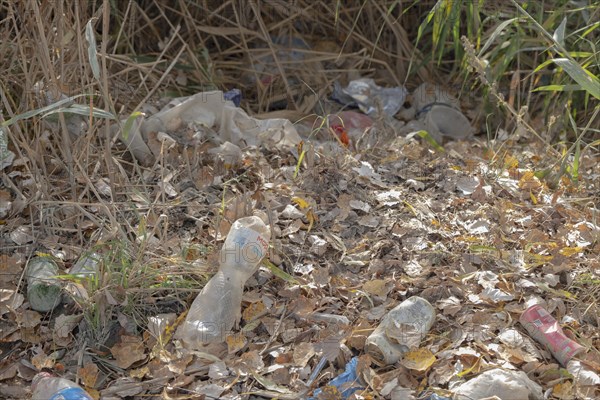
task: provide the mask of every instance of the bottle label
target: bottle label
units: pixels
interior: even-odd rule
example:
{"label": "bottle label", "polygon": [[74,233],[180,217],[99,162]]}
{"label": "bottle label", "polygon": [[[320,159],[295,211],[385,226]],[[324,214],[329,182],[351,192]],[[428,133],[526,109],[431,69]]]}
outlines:
{"label": "bottle label", "polygon": [[72,387],[70,388],[66,388],[59,391],[50,397],[48,400],[93,400],[93,398],[88,394],[80,387]]}
{"label": "bottle label", "polygon": [[227,238],[223,251],[223,255],[228,256],[235,256],[235,261],[239,263],[240,262],[254,264],[258,263],[266,254],[268,249],[268,241],[264,238],[255,230],[242,227],[237,229],[232,236]]}

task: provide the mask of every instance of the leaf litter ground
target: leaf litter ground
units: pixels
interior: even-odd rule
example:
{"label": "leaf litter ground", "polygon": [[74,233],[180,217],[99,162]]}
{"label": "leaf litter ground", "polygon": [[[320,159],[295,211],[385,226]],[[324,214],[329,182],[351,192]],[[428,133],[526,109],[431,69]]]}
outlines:
{"label": "leaf litter ground", "polygon": [[[36,231],[28,223],[27,209],[3,226],[13,242],[25,248],[36,238],[69,268],[85,251],[55,233],[80,231],[89,239],[102,231],[95,250],[103,254],[98,282],[70,282],[85,291],[45,316],[28,308],[22,282],[26,251],[3,255],[2,267],[0,393],[9,399],[28,396],[30,380],[37,370],[47,368],[78,380],[92,395],[107,398],[301,398],[310,395],[315,387],[325,388],[318,398],[337,399],[342,395],[326,383],[341,372],[353,356],[359,356],[357,372],[365,389],[356,393],[357,398],[410,398],[424,392],[450,393],[452,387],[494,367],[521,370],[559,399],[593,396],[593,388],[583,387],[516,323],[528,305],[539,302],[562,324],[566,334],[588,349],[584,361],[591,370],[599,373],[598,296],[600,234],[593,195],[597,182],[585,179],[577,186],[564,177],[553,190],[532,173],[538,158],[513,143],[497,154],[477,140],[447,143],[443,154],[414,138],[394,137],[359,153],[340,147],[331,152],[304,142],[307,156],[296,173],[298,161],[291,152],[262,149],[245,149],[241,162],[231,165],[214,158],[201,159],[193,172],[180,163],[183,151],[144,172],[144,180],[115,194],[95,180],[102,202],[68,206],[55,204],[45,210],[55,213],[52,229]],[[271,223],[273,240],[269,259],[246,285],[240,325],[223,344],[194,352],[183,350],[171,336],[203,283],[216,269],[216,252],[234,220],[255,212]],[[365,353],[365,340],[391,308],[414,294],[425,298],[438,309],[435,324],[418,349],[393,366],[385,366]],[[125,242],[109,229],[99,208],[110,206],[130,237]],[[587,157],[586,177],[598,176],[597,162]],[[65,190],[66,180],[56,179],[56,191]],[[109,194],[120,201],[108,203]]]}

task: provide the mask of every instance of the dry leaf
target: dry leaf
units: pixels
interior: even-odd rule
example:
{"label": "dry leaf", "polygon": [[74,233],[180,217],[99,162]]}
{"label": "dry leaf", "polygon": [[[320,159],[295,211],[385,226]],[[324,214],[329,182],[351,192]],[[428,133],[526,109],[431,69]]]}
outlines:
{"label": "dry leaf", "polygon": [[142,379],[150,374],[150,370],[148,366],[146,365],[140,368],[131,370],[129,374],[130,377],[136,379]]}
{"label": "dry leaf", "polygon": [[386,298],[388,293],[389,293],[389,289],[386,284],[386,281],[381,279],[376,279],[367,282],[363,284],[363,289],[368,293],[382,298]]}
{"label": "dry leaf", "polygon": [[7,313],[11,310],[15,310],[23,304],[24,300],[24,296],[13,289],[0,289],[0,317]]}
{"label": "dry leaf", "polygon": [[57,317],[54,326],[54,331],[58,338],[67,338],[75,327],[79,324],[83,317],[83,315],[66,315],[62,314]]}
{"label": "dry leaf", "polygon": [[261,301],[257,301],[259,302],[252,303],[247,307],[243,310],[242,317],[245,322],[249,322],[257,318],[266,314],[266,305]]}
{"label": "dry leaf", "polygon": [[575,399],[575,395],[573,385],[571,381],[564,381],[553,386],[552,395],[557,398],[563,400],[570,400]]}
{"label": "dry leaf", "polygon": [[247,341],[246,336],[242,333],[236,333],[238,334],[233,334],[229,335],[226,337],[226,341],[228,349],[228,353],[231,354],[235,353],[240,350],[246,345]]}
{"label": "dry leaf", "polygon": [[171,361],[168,363],[168,367],[169,371],[179,375],[183,374],[185,371],[187,366],[192,362],[193,358],[194,358],[192,354],[186,354],[181,357],[181,358]]}
{"label": "dry leaf", "polygon": [[310,359],[315,355],[315,351],[314,347],[312,343],[303,342],[295,346],[293,354],[294,365],[301,368],[305,367]]}
{"label": "dry leaf", "polygon": [[3,368],[0,372],[0,381],[2,381],[14,378],[17,374],[20,363],[21,362],[17,362],[12,364],[8,367]]}
{"label": "dry leaf", "polygon": [[343,399],[341,394],[337,387],[333,386],[325,386],[320,393],[316,396],[317,400],[341,400]]}
{"label": "dry leaf", "polygon": [[[5,254],[0,254],[0,284],[11,283],[17,282],[20,276],[23,271],[22,257],[16,254],[10,257]],[[8,288],[8,286],[1,287],[0,285],[0,289]]]}
{"label": "dry leaf", "polygon": [[241,355],[241,360],[245,365],[251,369],[256,372],[261,372],[265,366],[264,362],[263,362],[262,358],[257,350],[253,350],[245,353]]}
{"label": "dry leaf", "polygon": [[17,314],[17,321],[22,327],[27,328],[33,328],[40,324],[41,320],[41,314],[35,311],[31,310],[26,310]]}
{"label": "dry leaf", "polygon": [[45,368],[50,369],[54,367],[55,363],[55,359],[51,357],[50,357],[43,353],[40,353],[31,358],[31,363],[39,370],[41,370]]}
{"label": "dry leaf", "polygon": [[121,338],[121,342],[117,344],[110,349],[112,354],[115,359],[118,366],[124,369],[128,368],[135,363],[146,358],[144,345],[140,337],[124,335]]}
{"label": "dry leaf", "polygon": [[78,369],[78,374],[82,381],[83,385],[89,388],[93,388],[96,384],[99,373],[99,370],[97,365],[91,362],[84,365],[84,367]]}

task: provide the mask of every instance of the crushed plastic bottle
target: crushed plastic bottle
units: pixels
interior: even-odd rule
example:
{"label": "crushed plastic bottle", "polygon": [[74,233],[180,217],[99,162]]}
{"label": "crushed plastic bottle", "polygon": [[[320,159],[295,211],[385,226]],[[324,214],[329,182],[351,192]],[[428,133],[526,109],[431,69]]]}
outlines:
{"label": "crushed plastic bottle", "polygon": [[234,222],[221,250],[219,259],[220,265],[219,271],[212,277],[192,304],[185,320],[176,333],[175,337],[181,340],[185,347],[193,349],[200,348],[202,344],[223,342],[227,334],[239,319],[241,314],[240,310],[244,283],[254,274],[258,267],[260,262],[267,253],[270,236],[270,229],[259,217],[253,216],[241,218]]}
{"label": "crushed plastic bottle", "polygon": [[520,322],[531,336],[546,347],[552,354],[563,366],[567,366],[568,362],[575,356],[585,350],[585,348],[566,336],[557,321],[540,305],[533,305],[526,310],[520,317]]}
{"label": "crushed plastic bottle", "polygon": [[49,257],[45,256],[38,256],[29,261],[26,274],[28,286],[27,287],[27,297],[31,308],[36,311],[45,312],[51,311],[61,302],[62,294],[62,287],[61,283],[56,277],[58,274],[58,267],[54,261]]}
{"label": "crushed plastic bottle", "polygon": [[416,295],[405,300],[389,312],[383,319],[379,325],[366,340],[366,349],[368,353],[376,359],[383,362],[388,365],[395,363],[401,358],[403,354],[414,348],[417,348],[423,338],[432,327],[436,316],[435,310],[431,304],[426,300]]}
{"label": "crushed plastic bottle", "polygon": [[45,372],[40,372],[32,379],[32,400],[94,400],[85,390],[75,383],[67,379],[54,376],[52,374]]}

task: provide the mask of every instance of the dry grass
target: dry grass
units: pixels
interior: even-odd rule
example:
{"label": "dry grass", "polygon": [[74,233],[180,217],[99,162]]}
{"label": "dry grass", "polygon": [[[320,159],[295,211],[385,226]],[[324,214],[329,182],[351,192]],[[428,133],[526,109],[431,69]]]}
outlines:
{"label": "dry grass", "polygon": [[[243,107],[254,113],[265,115],[282,104],[288,105],[284,115],[300,117],[315,112],[323,115],[329,111],[326,96],[334,79],[347,80],[358,75],[373,75],[381,84],[394,85],[406,82],[409,62],[420,59],[409,38],[417,28],[417,14],[426,10],[427,4],[419,4],[408,11],[396,2],[345,2],[343,6],[335,2],[244,2],[178,1],[169,3],[147,0],[135,2],[72,2],[61,0],[42,2],[28,0],[21,2],[3,1],[0,6],[0,27],[2,58],[0,62],[2,117],[6,120],[40,108],[62,96],[81,96],[74,101],[93,110],[104,110],[123,117],[162,96],[181,96],[204,90],[240,88],[244,94]],[[131,237],[132,227],[122,223],[131,219],[131,207],[125,203],[133,190],[149,200],[148,207],[155,206],[152,189],[142,177],[144,170],[134,162],[108,128],[107,120],[89,115],[73,120],[61,113],[45,119],[36,117],[22,120],[8,128],[13,150],[19,160],[19,179],[9,179],[9,185],[19,196],[22,209],[29,212],[33,231],[41,238],[60,236],[76,247],[89,245],[91,238],[84,226],[104,226],[111,236],[124,240]],[[95,77],[89,57],[86,25],[90,19],[95,34],[100,75]],[[296,50],[295,56],[302,57],[302,62],[291,59],[281,52],[290,38],[303,38],[308,48]],[[419,68],[411,80],[421,80],[431,75],[427,68]],[[80,136],[69,135],[67,127],[71,123],[81,124]],[[111,188],[108,196],[98,191],[100,178]]]}

